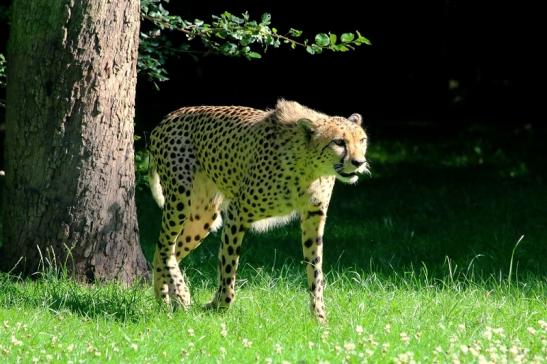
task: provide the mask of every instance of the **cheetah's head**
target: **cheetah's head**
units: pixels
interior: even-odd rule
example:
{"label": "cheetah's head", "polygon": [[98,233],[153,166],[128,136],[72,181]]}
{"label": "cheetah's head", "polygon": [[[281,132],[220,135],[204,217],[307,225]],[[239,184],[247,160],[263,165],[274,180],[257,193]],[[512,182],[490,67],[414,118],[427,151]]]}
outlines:
{"label": "cheetah's head", "polygon": [[353,183],[357,182],[359,175],[365,173],[369,173],[368,164],[365,156],[367,148],[367,135],[362,126],[362,115],[355,113],[348,117],[329,116],[308,108],[293,101],[279,100],[275,111],[277,118],[281,123],[298,125],[305,135],[307,146],[310,152],[307,163],[315,169],[319,176],[335,175],[341,181],[347,183]]}
{"label": "cheetah's head", "polygon": [[367,148],[367,136],[365,131],[362,126],[362,115],[355,113],[347,118],[335,116],[312,121],[308,119],[300,119],[299,122],[309,134],[313,149],[319,153],[318,160],[321,173],[326,175],[330,175],[334,174],[338,180],[347,183],[356,183],[360,175],[364,173],[369,173],[369,166],[365,156]]}

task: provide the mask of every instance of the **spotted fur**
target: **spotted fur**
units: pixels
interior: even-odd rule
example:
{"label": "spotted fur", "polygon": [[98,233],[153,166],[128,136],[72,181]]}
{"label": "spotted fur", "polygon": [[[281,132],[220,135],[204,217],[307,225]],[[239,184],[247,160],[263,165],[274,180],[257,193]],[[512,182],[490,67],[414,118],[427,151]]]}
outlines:
{"label": "spotted fur", "polygon": [[319,321],[324,322],[326,318],[323,300],[324,281],[322,267],[323,231],[335,178],[348,183],[356,183],[359,174],[368,171],[365,156],[367,141],[360,114],[353,114],[348,118],[328,116],[305,107],[295,102],[280,100],[274,110],[265,111],[239,106],[207,106],[182,108],[168,115],[153,131],[151,137],[151,162],[150,182],[153,195],[160,206],[164,208],[159,239],[154,259],[154,286],[156,296],[167,303],[172,302],[187,307],[190,303],[190,294],[178,264],[187,255],[198,246],[207,235],[221,224],[221,214],[224,222],[219,253],[219,287],[209,307],[214,308],[227,308],[235,298],[235,282],[241,246],[245,232],[251,228],[262,230],[287,221],[294,217],[299,217],[302,231],[302,243],[311,301],[311,311]]}

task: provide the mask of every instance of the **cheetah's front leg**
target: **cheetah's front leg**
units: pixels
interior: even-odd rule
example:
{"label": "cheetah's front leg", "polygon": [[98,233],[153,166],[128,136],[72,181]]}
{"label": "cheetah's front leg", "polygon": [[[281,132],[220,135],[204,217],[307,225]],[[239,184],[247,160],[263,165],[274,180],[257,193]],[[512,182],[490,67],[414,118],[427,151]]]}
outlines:
{"label": "cheetah's front leg", "polygon": [[236,274],[238,266],[241,246],[246,228],[240,220],[235,204],[231,203],[224,218],[224,225],[221,243],[219,250],[219,287],[212,301],[205,307],[214,309],[223,308],[228,308],[235,298],[235,284]]}
{"label": "cheetah's front leg", "polygon": [[324,227],[326,219],[326,209],[316,208],[302,213],[301,220],[302,239],[304,259],[306,266],[308,285],[310,296],[310,308],[312,313],[320,323],[326,323],[326,315],[323,298],[324,281],[322,268],[323,236]]}

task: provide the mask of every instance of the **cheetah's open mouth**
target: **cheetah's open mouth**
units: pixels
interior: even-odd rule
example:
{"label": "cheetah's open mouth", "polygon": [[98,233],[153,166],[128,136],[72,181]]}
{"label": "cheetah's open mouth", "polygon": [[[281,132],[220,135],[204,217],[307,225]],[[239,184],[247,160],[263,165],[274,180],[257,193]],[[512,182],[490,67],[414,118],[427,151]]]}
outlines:
{"label": "cheetah's open mouth", "polygon": [[340,176],[344,178],[349,178],[358,177],[358,173],[356,172],[344,172],[343,169],[344,166],[343,163],[338,163],[334,165],[334,169],[336,173]]}
{"label": "cheetah's open mouth", "polygon": [[358,176],[358,174],[354,172],[350,173],[346,173],[341,171],[337,171],[337,173],[341,176],[346,178],[350,178],[353,177]]}
{"label": "cheetah's open mouth", "polygon": [[360,175],[356,172],[345,172],[343,171],[344,165],[341,163],[339,163],[334,165],[334,169],[339,176],[345,178],[350,178],[357,177]]}

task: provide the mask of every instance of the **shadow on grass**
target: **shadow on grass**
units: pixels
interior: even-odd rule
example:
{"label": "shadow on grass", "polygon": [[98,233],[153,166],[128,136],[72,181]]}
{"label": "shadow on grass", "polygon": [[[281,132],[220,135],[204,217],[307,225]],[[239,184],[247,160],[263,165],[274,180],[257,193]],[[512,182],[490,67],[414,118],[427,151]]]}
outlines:
{"label": "shadow on grass", "polygon": [[[472,260],[474,272],[479,276],[506,274],[512,257],[520,273],[544,277],[547,273],[547,225],[547,186],[541,181],[527,176],[500,178],[496,169],[470,167],[435,167],[405,162],[396,165],[399,174],[393,175],[387,167],[376,177],[364,180],[357,186],[336,185],[325,232],[324,262],[326,270],[352,268],[366,270],[372,261],[380,273],[404,272],[425,264],[432,274],[444,275],[446,271],[445,263],[448,258],[459,267],[467,267]],[[282,262],[302,262],[299,226],[294,222],[287,226],[261,234],[250,233],[246,236],[242,251],[242,264],[271,268]],[[154,243],[159,233],[160,210],[156,208],[146,192],[138,195],[142,244],[149,259],[152,255]],[[219,237],[218,233],[212,235],[184,261],[184,265],[202,270],[205,266],[215,267]],[[520,237],[524,236],[521,244],[513,254],[513,250]]]}
{"label": "shadow on grass", "polygon": [[140,321],[149,316],[151,311],[161,311],[165,309],[154,300],[147,284],[138,283],[128,288],[115,283],[87,285],[76,282],[63,273],[46,272],[37,279],[27,279],[23,280],[5,273],[0,273],[0,308],[41,308],[57,314],[65,312],[73,313],[89,319],[98,318],[110,319],[120,321]]}

